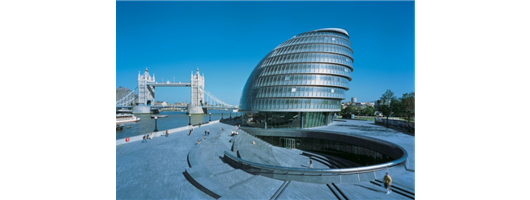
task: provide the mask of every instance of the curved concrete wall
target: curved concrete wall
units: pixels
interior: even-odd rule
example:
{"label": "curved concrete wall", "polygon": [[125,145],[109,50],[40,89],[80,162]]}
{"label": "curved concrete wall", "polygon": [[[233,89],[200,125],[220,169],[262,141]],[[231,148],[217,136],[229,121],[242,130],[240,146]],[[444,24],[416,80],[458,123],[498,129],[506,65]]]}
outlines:
{"label": "curved concrete wall", "polygon": [[348,135],[341,133],[329,131],[324,131],[304,130],[306,129],[298,130],[280,130],[249,128],[244,127],[243,130],[252,135],[257,136],[276,136],[283,137],[306,138],[312,138],[329,140],[342,142],[372,150],[373,151],[381,153],[390,157],[391,158],[396,160],[401,158],[406,155],[406,151],[397,145],[389,142],[376,139],[372,138],[364,137],[357,135]]}
{"label": "curved concrete wall", "polygon": [[382,153],[388,155],[394,159],[388,162],[367,166],[348,168],[325,169],[299,168],[276,166],[253,162],[239,158],[231,152],[226,151],[223,160],[235,168],[241,169],[249,173],[256,174],[282,180],[292,180],[305,182],[322,183],[338,183],[347,182],[366,181],[383,177],[385,172],[393,171],[397,173],[405,169],[404,164],[408,156],[407,152],[402,148],[395,144],[388,142],[356,135],[349,135],[333,132],[325,131],[303,130],[274,130],[274,131],[263,129],[243,128],[244,131],[255,136],[273,136],[296,137],[302,137],[324,139],[344,142],[353,145],[368,148]]}

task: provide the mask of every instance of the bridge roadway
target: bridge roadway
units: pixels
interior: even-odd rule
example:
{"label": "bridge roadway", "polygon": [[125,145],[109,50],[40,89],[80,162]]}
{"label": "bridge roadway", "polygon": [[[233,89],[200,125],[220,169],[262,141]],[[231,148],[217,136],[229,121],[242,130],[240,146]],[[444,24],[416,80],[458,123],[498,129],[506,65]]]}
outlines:
{"label": "bridge roadway", "polygon": [[[330,126],[315,128],[362,135],[392,142],[401,146],[408,152],[407,169],[399,172],[390,170],[395,187],[393,193],[387,195],[385,189],[381,187],[381,177],[377,176],[375,180],[368,179],[350,183],[321,184],[293,181],[284,181],[247,173],[239,169],[235,169],[221,160],[224,151],[230,151],[233,142],[237,142],[238,148],[243,154],[242,156],[257,162],[261,161],[286,166],[296,166],[307,165],[308,160],[306,155],[302,155],[300,150],[291,150],[272,146],[264,144],[252,136],[246,135],[238,139],[229,135],[234,126],[229,124],[216,121],[195,128],[192,134],[188,137],[188,127],[182,127],[169,130],[169,137],[161,136],[164,131],[154,133],[153,139],[143,144],[141,136],[132,137],[129,143],[122,140],[116,140],[116,199],[278,199],[409,199],[414,198],[415,178],[414,137],[394,130],[385,128],[368,121],[350,120],[336,121]],[[246,148],[266,148],[266,151],[241,151]],[[327,168],[324,164],[314,161],[313,166]],[[210,135],[204,136],[204,130],[210,130]],[[196,145],[197,139],[201,140],[200,144]],[[255,140],[257,145],[251,144]],[[402,191],[413,192],[408,194]],[[228,121],[234,124],[238,122]]]}
{"label": "bridge roadway", "polygon": [[171,82],[167,81],[169,82],[147,82],[146,84],[151,86],[160,87],[191,87],[191,82]]}

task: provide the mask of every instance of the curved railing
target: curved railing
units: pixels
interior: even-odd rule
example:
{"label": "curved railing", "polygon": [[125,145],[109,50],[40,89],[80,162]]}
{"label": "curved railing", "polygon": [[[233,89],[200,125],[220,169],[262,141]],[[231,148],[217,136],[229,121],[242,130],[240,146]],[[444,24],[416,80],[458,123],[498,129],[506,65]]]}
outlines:
{"label": "curved railing", "polygon": [[253,162],[242,159],[226,151],[224,152],[224,156],[236,162],[253,168],[276,172],[279,173],[302,172],[308,174],[308,173],[322,175],[340,175],[361,173],[381,170],[401,164],[405,162],[408,155],[405,150],[404,155],[400,158],[396,160],[386,163],[367,166],[350,168],[338,168],[330,169],[322,168],[324,169],[312,168],[296,168],[270,165],[258,163]]}
{"label": "curved railing", "polygon": [[[283,180],[293,180],[311,182],[342,182],[356,180],[362,181],[358,174],[368,174],[372,176],[371,179],[376,178],[376,171],[386,171],[396,166],[403,166],[408,157],[408,154],[405,149],[393,143],[372,138],[368,138],[359,136],[354,136],[348,135],[351,137],[356,137],[365,140],[371,140],[378,143],[400,149],[403,153],[400,158],[384,163],[367,166],[348,168],[335,168],[331,169],[325,168],[303,168],[291,167],[277,166],[253,162],[239,158],[235,155],[227,151],[224,152],[223,160],[231,166],[248,172],[249,173],[262,175]],[[339,133],[322,132],[326,134],[337,134]],[[312,178],[307,176],[320,177],[327,177],[325,178]],[[240,151],[245,149],[237,149]]]}

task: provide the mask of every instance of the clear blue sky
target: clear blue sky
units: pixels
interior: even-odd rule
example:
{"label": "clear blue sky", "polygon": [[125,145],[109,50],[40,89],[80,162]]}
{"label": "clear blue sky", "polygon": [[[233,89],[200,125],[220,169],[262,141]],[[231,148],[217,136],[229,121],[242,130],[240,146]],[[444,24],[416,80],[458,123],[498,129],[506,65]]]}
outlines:
{"label": "clear blue sky", "polygon": [[[143,72],[146,67],[156,75],[156,81],[189,81],[191,72],[199,68],[205,75],[205,89],[227,103],[237,105],[246,80],[254,68],[267,53],[284,41],[300,33],[323,28],[343,28],[349,33],[354,57],[352,80],[346,93],[347,101],[356,96],[358,101],[370,101],[378,99],[389,88],[399,97],[404,93],[415,91],[415,42],[414,1],[392,2],[353,2],[116,2],[116,87],[122,86],[131,89],[137,88],[137,76],[139,71]],[[171,102],[190,102],[189,88],[160,88],[156,89],[156,100]]]}

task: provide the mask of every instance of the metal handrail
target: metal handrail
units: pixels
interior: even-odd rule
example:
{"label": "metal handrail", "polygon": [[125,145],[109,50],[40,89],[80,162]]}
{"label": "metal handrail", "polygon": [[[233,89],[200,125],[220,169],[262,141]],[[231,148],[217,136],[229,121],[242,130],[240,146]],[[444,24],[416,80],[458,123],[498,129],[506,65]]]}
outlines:
{"label": "metal handrail", "polygon": [[351,168],[344,168],[326,169],[304,168],[296,168],[290,167],[276,166],[258,163],[253,162],[242,159],[235,156],[225,151],[225,156],[241,164],[256,168],[265,170],[269,170],[279,172],[287,172],[285,173],[293,172],[317,174],[340,175],[352,174],[376,171],[389,168],[390,167],[398,165],[406,161],[407,153],[405,152],[404,156],[399,159],[390,162],[368,166]]}
{"label": "metal handrail", "polygon": [[[389,162],[367,166],[350,168],[319,169],[311,168],[301,168],[289,167],[277,166],[265,164],[258,163],[246,160],[239,158],[226,151],[224,153],[226,157],[244,165],[264,170],[270,170],[278,172],[285,172],[283,173],[296,172],[309,174],[336,175],[342,175],[360,173],[367,172],[376,171],[384,169],[404,163],[407,159],[408,155],[407,151],[398,145],[387,141],[382,141],[374,138],[364,137],[360,137],[363,139],[372,140],[399,148],[403,153],[401,157],[395,160]],[[326,131],[328,134],[332,131]],[[345,133],[340,135],[346,135]]]}

